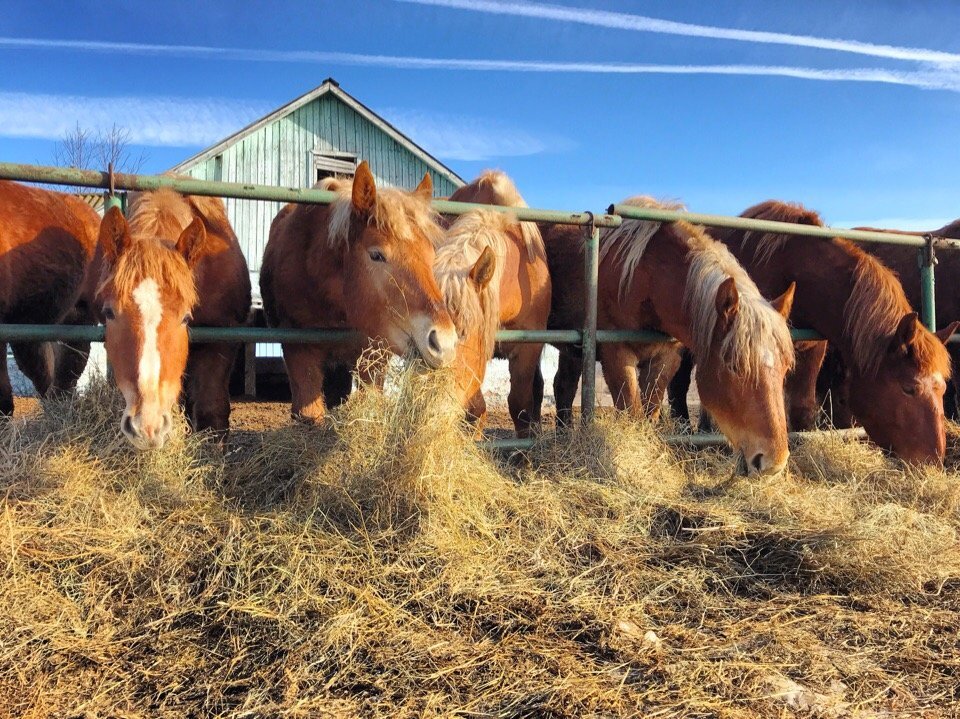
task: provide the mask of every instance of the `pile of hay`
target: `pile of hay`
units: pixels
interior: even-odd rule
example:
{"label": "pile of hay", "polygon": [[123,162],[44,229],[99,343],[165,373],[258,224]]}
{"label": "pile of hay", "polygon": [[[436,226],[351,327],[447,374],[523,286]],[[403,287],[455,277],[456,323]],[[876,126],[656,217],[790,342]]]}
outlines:
{"label": "pile of hay", "polygon": [[475,447],[442,377],[407,369],[390,393],[360,392],[335,414],[326,430],[296,427],[265,433],[256,447],[224,457],[182,432],[159,454],[134,455],[117,435],[118,399],[102,382],[69,403],[47,405],[41,418],[0,428],[0,481],[4,494],[0,524],[0,713],[21,717],[418,717],[823,716],[940,715],[957,702],[960,647],[960,481],[952,472],[903,470],[865,445],[823,436],[795,450],[788,477],[765,480],[731,479],[733,460],[717,450],[687,455],[665,447],[650,427],[606,417],[591,429],[545,440],[522,458],[496,461]]}

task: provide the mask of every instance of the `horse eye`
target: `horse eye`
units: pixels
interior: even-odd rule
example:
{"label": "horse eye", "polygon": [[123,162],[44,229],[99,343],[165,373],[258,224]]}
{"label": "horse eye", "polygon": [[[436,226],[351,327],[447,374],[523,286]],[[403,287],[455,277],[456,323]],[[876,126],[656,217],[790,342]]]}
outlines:
{"label": "horse eye", "polygon": [[188,313],[183,317],[182,322],[183,325],[187,325],[192,321],[193,317],[191,313]]}
{"label": "horse eye", "polygon": [[910,385],[905,385],[901,388],[905,394],[909,396],[915,396],[917,393],[917,386],[914,384],[908,384]]}
{"label": "horse eye", "polygon": [[105,319],[109,321],[115,320],[115,315],[114,310],[110,307],[104,307],[103,312]]}
{"label": "horse eye", "polygon": [[386,259],[383,253],[379,250],[370,250],[369,255],[370,259],[375,262],[386,262]]}

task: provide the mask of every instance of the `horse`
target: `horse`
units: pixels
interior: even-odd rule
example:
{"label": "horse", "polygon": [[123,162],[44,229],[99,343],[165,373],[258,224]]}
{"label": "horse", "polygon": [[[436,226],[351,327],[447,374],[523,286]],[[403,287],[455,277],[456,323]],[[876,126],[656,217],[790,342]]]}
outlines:
{"label": "horse", "polygon": [[[435,273],[460,337],[455,364],[458,388],[470,419],[481,426],[486,414],[486,405],[481,389],[488,361],[494,357],[508,359],[510,382],[508,408],[518,437],[526,438],[539,429],[544,384],[540,365],[543,343],[496,343],[495,336],[498,328],[525,330],[545,329],[550,309],[551,281],[541,234],[535,222],[517,222],[513,215],[486,210],[478,210],[463,215],[450,225],[436,254]],[[476,180],[460,188],[451,196],[450,200],[516,207],[527,207],[512,181],[504,172],[486,170]]]}
{"label": "horse", "polygon": [[[0,182],[0,323],[58,324],[71,312],[78,298],[86,271],[93,257],[97,241],[100,218],[94,210],[79,197],[7,181]],[[12,348],[18,365],[31,381],[40,396],[47,396],[63,388],[58,380],[53,346],[49,343],[13,343]],[[14,401],[7,367],[5,342],[0,342],[0,415],[13,415]]]}
{"label": "horse", "polygon": [[105,323],[105,346],[115,382],[125,400],[120,431],[138,451],[162,447],[172,430],[172,408],[182,399],[191,427],[197,431],[211,430],[220,444],[225,443],[230,417],[229,378],[240,344],[235,342],[189,343],[188,326],[242,326],[248,321],[251,298],[250,278],[244,256],[219,198],[182,195],[169,189],[130,194],[128,222],[118,208],[108,210],[101,224],[96,262],[100,269],[95,304],[99,319]]}
{"label": "horse", "polygon": [[[750,474],[777,474],[785,467],[789,455],[783,393],[784,378],[793,363],[793,350],[786,321],[792,301],[792,287],[772,303],[764,299],[751,279],[726,248],[690,223],[627,220],[618,228],[605,231],[601,236],[598,295],[598,329],[660,330],[672,336],[691,351],[698,362],[701,399],[740,456],[739,466]],[[549,327],[555,329],[583,326],[583,242],[580,228],[555,226],[543,232],[554,288]],[[652,402],[640,402],[637,372],[638,360],[647,349],[643,343],[601,343],[597,350],[606,382],[618,408],[636,414],[653,410]],[[558,422],[569,421],[579,378],[583,370],[580,348],[562,344],[555,382]],[[636,197],[624,201],[635,206],[672,208],[648,198]],[[676,346],[667,346],[666,351],[676,354]]]}
{"label": "horse", "polygon": [[[817,402],[823,406],[835,427],[850,427],[855,419],[849,409],[849,388],[846,381],[846,367],[836,351],[829,351],[814,384],[807,387],[807,392],[815,392]],[[960,296],[955,290],[955,283],[960,277],[960,258],[952,250],[937,254],[937,282],[935,286],[935,297],[938,319],[938,337],[948,338],[958,326],[957,322],[946,322],[943,318],[960,317]],[[913,308],[922,306],[921,285],[917,248],[879,243],[856,243],[865,251],[876,257],[899,276],[908,300]],[[876,232],[894,232],[922,237],[926,234],[960,240],[960,219],[939,229],[928,232],[903,231],[868,227],[858,227],[854,229]],[[956,420],[960,406],[957,383],[952,379],[947,382],[947,390],[944,396],[944,412],[946,417]],[[960,361],[960,345],[947,344],[953,367]]]}
{"label": "horse", "polygon": [[292,393],[291,415],[304,423],[321,423],[327,408],[346,400],[352,385],[351,373],[365,347],[380,340],[397,355],[414,350],[430,368],[446,367],[454,361],[458,336],[433,273],[436,246],[442,242],[443,232],[430,205],[432,183],[428,173],[413,192],[377,187],[367,162],[360,163],[353,179],[324,178],[317,187],[338,194],[332,205],[286,205],[273,220],[261,267],[260,282],[266,320],[271,327],[357,329],[366,339],[335,345],[281,344]]}
{"label": "horse", "polygon": [[[850,385],[850,409],[874,443],[911,463],[941,462],[945,453],[943,396],[951,365],[942,339],[922,326],[893,271],[852,243],[838,238],[824,239],[709,227],[708,232],[726,245],[750,273],[765,296],[773,296],[794,282],[796,287],[793,318],[794,324],[821,332],[844,359]],[[790,401],[803,405],[800,410],[791,410],[791,416],[804,417],[812,424],[816,411],[815,394],[810,384],[823,357],[822,343],[798,357],[800,381],[796,382]],[[741,217],[823,226],[820,215],[797,204],[769,200],[747,209]]]}

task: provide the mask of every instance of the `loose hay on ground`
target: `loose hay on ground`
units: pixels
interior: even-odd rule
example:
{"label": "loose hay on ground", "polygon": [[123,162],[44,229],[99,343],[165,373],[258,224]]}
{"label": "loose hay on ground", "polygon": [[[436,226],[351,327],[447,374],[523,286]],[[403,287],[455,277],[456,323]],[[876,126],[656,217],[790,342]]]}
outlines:
{"label": "loose hay on ground", "polygon": [[767,480],[731,479],[732,459],[716,451],[687,454],[664,446],[651,427],[611,417],[561,438],[545,437],[520,463],[494,460],[475,447],[441,376],[408,369],[396,376],[392,392],[359,392],[322,428],[293,427],[265,432],[258,444],[224,458],[181,430],[168,448],[152,455],[134,455],[117,435],[118,403],[102,383],[71,402],[48,405],[42,417],[0,429],[0,468],[5,496],[0,541],[5,563],[0,585],[0,710],[12,716],[491,716],[495,717],[742,716],[866,716],[883,711],[942,717],[956,701],[960,619],[957,477],[952,471],[904,471],[865,445],[823,436],[795,450],[789,476]]}

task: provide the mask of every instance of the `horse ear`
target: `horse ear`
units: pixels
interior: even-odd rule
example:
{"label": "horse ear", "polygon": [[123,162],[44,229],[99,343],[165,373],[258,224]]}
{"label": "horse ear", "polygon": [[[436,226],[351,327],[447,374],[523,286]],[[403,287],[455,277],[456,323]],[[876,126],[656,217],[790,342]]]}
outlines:
{"label": "horse ear", "polygon": [[950,338],[960,327],[960,321],[955,321],[935,333],[938,338],[946,345]]}
{"label": "horse ear", "polygon": [[184,258],[192,269],[205,255],[209,254],[207,246],[207,235],[206,230],[201,219],[195,217],[191,223],[183,230],[176,244],[176,249]]}
{"label": "horse ear", "polygon": [[893,348],[905,353],[912,343],[913,344],[920,331],[920,325],[917,312],[910,312],[901,319],[896,330],[893,343]]}
{"label": "horse ear", "polygon": [[425,201],[431,201],[433,194],[433,182],[428,171],[414,191],[414,194]]}
{"label": "horse ear", "polygon": [[367,161],[363,161],[357,168],[353,182],[352,193],[352,204],[355,212],[362,214],[367,214],[373,211],[376,201],[377,192],[374,178]]}
{"label": "horse ear", "polygon": [[787,289],[783,294],[771,301],[773,307],[784,319],[788,318],[792,310],[795,294],[796,282],[791,282]]}
{"label": "horse ear", "polygon": [[131,246],[132,242],[128,226],[121,210],[116,207],[111,207],[105,214],[100,226],[99,235],[99,243],[103,247],[104,255],[111,264],[118,258]]}
{"label": "horse ear", "polygon": [[717,291],[716,300],[716,309],[718,318],[725,332],[732,323],[738,312],[739,308],[739,294],[733,277],[729,277],[722,282]]}
{"label": "horse ear", "polygon": [[483,290],[490,282],[494,275],[496,264],[496,258],[489,246],[484,248],[476,262],[470,271],[469,276],[479,290]]}

